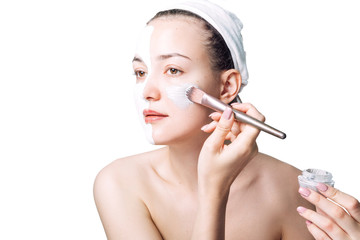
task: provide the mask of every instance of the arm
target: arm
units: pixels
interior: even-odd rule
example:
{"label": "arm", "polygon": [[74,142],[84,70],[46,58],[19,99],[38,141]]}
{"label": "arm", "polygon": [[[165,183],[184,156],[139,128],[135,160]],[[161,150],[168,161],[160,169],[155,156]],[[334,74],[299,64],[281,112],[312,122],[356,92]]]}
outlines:
{"label": "arm", "polygon": [[105,167],[98,175],[94,184],[94,194],[95,202],[108,240],[119,239],[163,239],[153,222],[147,208],[133,189],[134,185],[127,188],[128,184],[121,184],[121,180],[110,167]]}
{"label": "arm", "polygon": [[[231,110],[230,112],[227,108],[221,116],[217,113],[211,115],[215,122],[201,128],[206,132],[213,132],[205,142],[199,156],[198,167],[198,210],[192,237],[192,239],[220,240],[225,238],[225,215],[227,202],[231,185],[238,175],[252,158],[257,154],[257,147],[255,141],[259,133],[259,130],[251,126],[234,121],[234,117]],[[233,108],[246,113],[260,120],[264,121],[264,117],[250,104],[234,104]],[[225,140],[231,140],[230,145],[224,145]]]}

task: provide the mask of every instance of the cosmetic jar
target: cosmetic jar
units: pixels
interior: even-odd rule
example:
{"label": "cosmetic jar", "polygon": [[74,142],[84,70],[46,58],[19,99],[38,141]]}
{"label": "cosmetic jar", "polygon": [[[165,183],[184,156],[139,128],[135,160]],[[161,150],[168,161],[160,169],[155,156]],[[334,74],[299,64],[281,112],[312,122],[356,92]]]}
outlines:
{"label": "cosmetic jar", "polygon": [[333,177],[331,173],[323,170],[317,169],[307,169],[302,172],[302,173],[303,174],[298,176],[299,185],[302,187],[311,189],[317,192],[318,192],[317,188],[316,187],[318,183],[321,183],[326,184],[333,187],[335,182],[333,181]]}

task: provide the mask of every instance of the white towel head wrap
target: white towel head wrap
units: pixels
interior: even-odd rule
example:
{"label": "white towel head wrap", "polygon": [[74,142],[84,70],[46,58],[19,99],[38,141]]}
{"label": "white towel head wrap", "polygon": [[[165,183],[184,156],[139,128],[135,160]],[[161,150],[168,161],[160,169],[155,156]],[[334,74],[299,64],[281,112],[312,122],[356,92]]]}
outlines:
{"label": "white towel head wrap", "polygon": [[243,25],[239,18],[234,14],[215,4],[209,1],[205,0],[193,0],[184,2],[175,5],[168,9],[179,9],[188,11],[193,13],[201,17],[215,28],[221,35],[230,51],[234,65],[235,69],[239,71],[241,75],[242,79],[242,85],[240,91],[248,82],[248,73],[246,63],[246,54],[244,50],[241,32]]}

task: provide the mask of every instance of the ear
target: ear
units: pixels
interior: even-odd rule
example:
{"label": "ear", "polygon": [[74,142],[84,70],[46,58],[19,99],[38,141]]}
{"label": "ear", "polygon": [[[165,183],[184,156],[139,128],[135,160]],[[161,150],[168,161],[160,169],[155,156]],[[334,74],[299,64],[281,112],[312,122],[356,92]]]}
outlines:
{"label": "ear", "polygon": [[220,76],[221,84],[221,89],[220,100],[225,103],[229,104],[237,95],[240,89],[242,80],[241,79],[241,75],[238,71],[234,69],[230,69],[230,70],[223,71]]}

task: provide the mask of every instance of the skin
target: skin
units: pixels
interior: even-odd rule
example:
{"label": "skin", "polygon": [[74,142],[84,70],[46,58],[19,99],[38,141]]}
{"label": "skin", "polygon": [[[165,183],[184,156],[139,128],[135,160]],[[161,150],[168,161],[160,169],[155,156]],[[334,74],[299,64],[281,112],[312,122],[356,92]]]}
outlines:
{"label": "skin", "polygon": [[[203,44],[202,28],[198,21],[183,17],[153,20],[150,25],[154,28],[151,37],[150,51],[151,73],[147,72],[148,67],[139,55],[133,63],[138,82],[147,81],[142,94],[149,102],[149,108],[167,116],[151,123],[153,140],[157,144],[166,144],[165,148],[116,160],[101,170],[95,181],[94,188],[95,201],[108,239],[251,239],[313,239],[308,231],[302,218],[297,214],[296,207],[300,205],[313,210],[312,205],[298,194],[297,176],[301,174],[299,170],[274,158],[258,152],[256,141],[259,131],[252,127],[235,121],[231,111],[211,114],[208,109],[193,103],[185,109],[176,106],[166,95],[166,88],[172,85],[192,83],[208,93],[227,103],[235,97],[241,84],[241,78],[239,72],[233,69],[215,73],[209,63],[209,57]],[[264,121],[264,116],[250,104],[234,104],[234,108],[258,119]],[[177,53],[187,57],[162,57],[173,53]],[[233,141],[229,144],[224,146],[225,139]]]}

